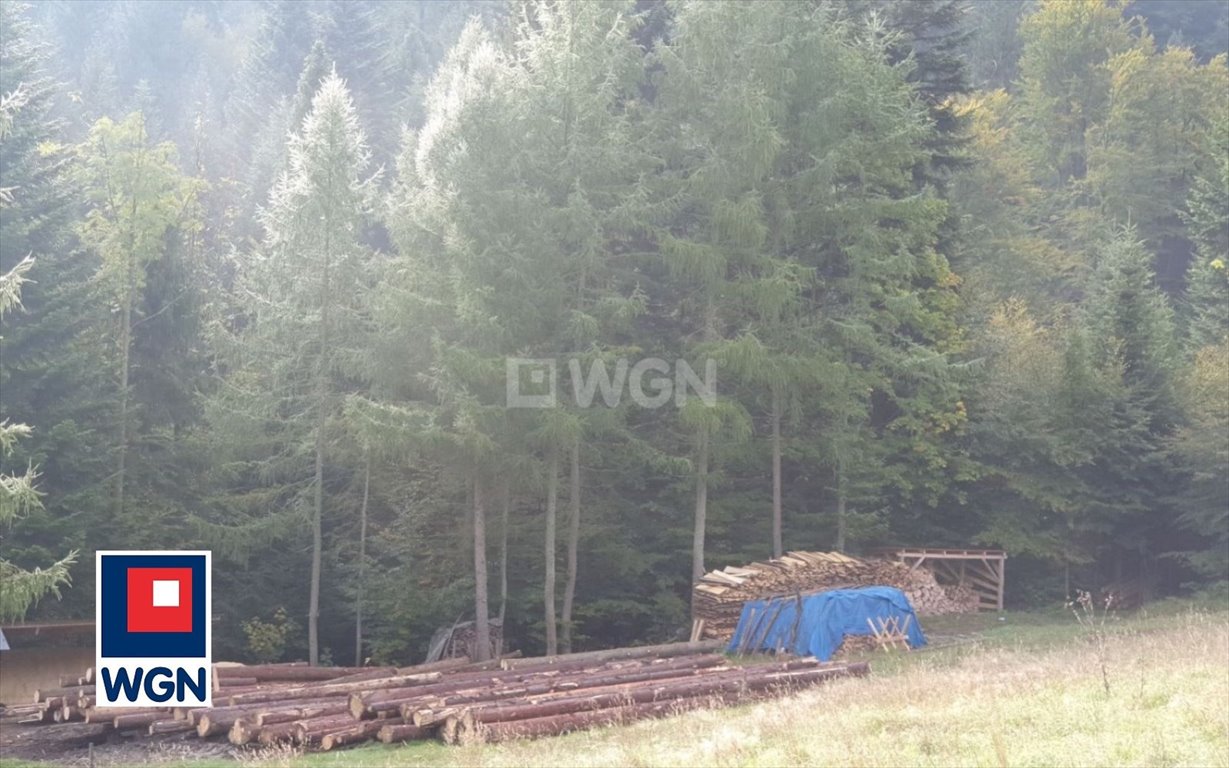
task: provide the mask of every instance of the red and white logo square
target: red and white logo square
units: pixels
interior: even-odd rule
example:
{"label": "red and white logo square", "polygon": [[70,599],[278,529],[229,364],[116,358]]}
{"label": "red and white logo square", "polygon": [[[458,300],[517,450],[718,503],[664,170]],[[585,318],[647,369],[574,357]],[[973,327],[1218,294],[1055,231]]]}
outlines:
{"label": "red and white logo square", "polygon": [[135,567],[127,569],[127,632],[193,632],[192,594],[192,570],[188,568],[148,568]]}

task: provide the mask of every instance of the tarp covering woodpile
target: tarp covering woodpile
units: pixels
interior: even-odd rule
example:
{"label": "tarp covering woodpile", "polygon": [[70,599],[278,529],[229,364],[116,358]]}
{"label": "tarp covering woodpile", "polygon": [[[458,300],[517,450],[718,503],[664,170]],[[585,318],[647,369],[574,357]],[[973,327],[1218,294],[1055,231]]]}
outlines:
{"label": "tarp covering woodpile", "polygon": [[825,661],[830,659],[847,636],[873,635],[872,622],[881,627],[886,620],[894,620],[904,631],[911,649],[923,646],[926,642],[913,608],[902,590],[889,587],[868,587],[857,589],[832,590],[800,597],[782,597],[745,603],[736,629],[727,649],[730,653],[767,652],[783,651],[802,656],[812,656]]}
{"label": "tarp covering woodpile", "polygon": [[808,594],[835,589],[870,586],[891,586],[903,591],[919,615],[934,615],[975,611],[978,604],[978,596],[966,587],[939,585],[929,571],[888,560],[858,558],[835,552],[788,552],[784,557],[738,567],[732,566],[709,572],[693,588],[693,619],[704,624],[699,627],[699,638],[727,640],[732,636],[746,601],[791,595]]}

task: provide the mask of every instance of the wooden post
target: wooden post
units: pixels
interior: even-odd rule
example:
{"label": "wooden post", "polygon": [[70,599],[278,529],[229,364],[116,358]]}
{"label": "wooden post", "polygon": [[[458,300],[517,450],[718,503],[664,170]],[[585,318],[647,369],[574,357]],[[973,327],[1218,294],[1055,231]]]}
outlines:
{"label": "wooden post", "polygon": [[1004,605],[1005,566],[1005,557],[1002,557],[999,561],[997,585],[997,608],[1002,613]]}
{"label": "wooden post", "polygon": [[909,570],[911,572],[915,570],[927,559],[927,555],[923,554],[915,562],[911,564]]}

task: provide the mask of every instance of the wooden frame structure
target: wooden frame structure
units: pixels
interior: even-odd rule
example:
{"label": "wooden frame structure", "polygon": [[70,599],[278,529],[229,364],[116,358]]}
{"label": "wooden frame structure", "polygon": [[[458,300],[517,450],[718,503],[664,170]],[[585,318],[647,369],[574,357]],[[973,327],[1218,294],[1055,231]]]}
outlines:
{"label": "wooden frame structure", "polygon": [[987,549],[897,547],[874,549],[872,554],[897,560],[910,566],[911,570],[922,566],[931,571],[939,583],[967,586],[977,593],[979,600],[979,610],[993,610],[1002,611],[1005,581],[1005,562],[1008,554],[1003,550]]}
{"label": "wooden frame structure", "polygon": [[907,632],[913,616],[906,615],[902,624],[899,616],[879,618],[878,621],[868,617],[867,624],[880,647],[885,651],[900,649],[906,651],[910,650]]}

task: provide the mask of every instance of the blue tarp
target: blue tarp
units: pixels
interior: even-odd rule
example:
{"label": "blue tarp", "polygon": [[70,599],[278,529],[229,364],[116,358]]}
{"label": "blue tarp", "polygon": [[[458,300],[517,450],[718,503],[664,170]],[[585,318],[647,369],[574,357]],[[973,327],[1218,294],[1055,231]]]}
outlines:
{"label": "blue tarp", "polygon": [[[868,587],[864,588],[833,590],[811,595],[783,597],[745,603],[728,651],[774,651],[779,648],[801,656],[809,655],[827,661],[840,645],[845,635],[868,635],[872,633],[867,618],[873,619],[879,627],[879,619],[897,617],[902,627],[909,616],[907,635],[910,647],[916,648],[925,645],[926,641],[911,605],[902,590],[889,587]],[[751,643],[744,643],[744,635],[752,639]]]}

